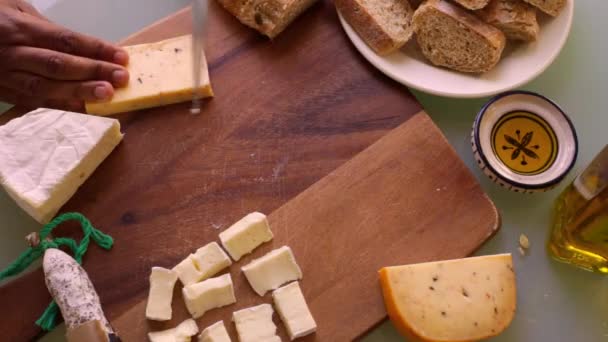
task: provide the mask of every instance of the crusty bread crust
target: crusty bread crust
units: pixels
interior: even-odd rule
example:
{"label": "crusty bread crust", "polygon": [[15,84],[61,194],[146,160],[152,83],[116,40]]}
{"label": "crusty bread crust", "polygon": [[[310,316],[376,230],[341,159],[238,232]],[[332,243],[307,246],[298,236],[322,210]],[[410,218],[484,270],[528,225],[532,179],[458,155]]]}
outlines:
{"label": "crusty bread crust", "polygon": [[540,30],[536,14],[536,9],[532,6],[520,0],[491,0],[489,4],[483,9],[476,12],[480,18],[489,24],[494,26],[503,31],[508,39],[517,40],[528,42],[536,41]]}
{"label": "crusty bread crust", "polygon": [[542,11],[554,17],[558,16],[561,11],[565,6],[567,0],[523,0],[525,1],[534,6],[535,6]]}
{"label": "crusty bread crust", "polygon": [[[461,72],[478,73],[486,72],[492,69],[499,61],[506,43],[506,38],[503,32],[496,28],[484,22],[464,9],[445,0],[428,0],[415,12],[413,23],[415,32],[423,53],[433,64],[453,69]],[[440,16],[447,20],[451,20],[457,23],[459,28],[469,31],[477,38],[479,42],[485,43],[490,50],[490,55],[488,59],[479,64],[473,65],[458,65],[453,63],[453,58],[441,58],[448,56],[454,56],[458,54],[463,54],[467,51],[439,51],[439,54],[433,54],[423,47],[433,45],[434,42],[425,41],[426,37],[424,35],[427,29],[424,25],[424,16]],[[459,35],[456,31],[453,35]]]}
{"label": "crusty bread crust", "polygon": [[[413,29],[410,24],[408,32],[405,38],[401,40],[396,40],[391,36],[365,7],[358,0],[335,0],[335,5],[340,13],[366,43],[377,53],[381,55],[386,55],[402,47],[411,37],[413,33]],[[413,11],[407,0],[395,0],[398,1],[403,1],[406,6],[409,7],[409,16],[403,19],[411,22],[413,15]]]}
{"label": "crusty bread crust", "polygon": [[217,0],[222,6],[244,24],[271,38],[275,37],[279,34],[295,19],[318,0]]}
{"label": "crusty bread crust", "polygon": [[490,0],[453,0],[457,3],[466,8],[470,10],[478,10],[484,8],[488,4]]}

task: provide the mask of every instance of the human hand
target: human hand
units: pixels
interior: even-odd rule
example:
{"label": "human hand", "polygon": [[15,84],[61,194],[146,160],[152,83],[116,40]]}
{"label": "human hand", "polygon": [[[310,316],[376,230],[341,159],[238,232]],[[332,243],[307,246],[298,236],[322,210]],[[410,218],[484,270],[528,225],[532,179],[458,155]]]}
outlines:
{"label": "human hand", "polygon": [[129,75],[124,66],[128,63],[128,55],[123,49],[95,38],[76,33],[52,23],[41,15],[37,10],[24,0],[0,0],[0,101],[31,107],[43,107],[82,110],[84,101],[98,100],[109,100],[113,96],[114,88],[124,86],[128,83]]}

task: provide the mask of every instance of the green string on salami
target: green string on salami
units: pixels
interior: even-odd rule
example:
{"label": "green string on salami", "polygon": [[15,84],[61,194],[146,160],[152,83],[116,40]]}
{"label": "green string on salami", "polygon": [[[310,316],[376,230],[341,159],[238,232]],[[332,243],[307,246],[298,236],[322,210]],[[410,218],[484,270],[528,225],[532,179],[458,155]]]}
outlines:
{"label": "green string on salami", "polygon": [[[96,229],[86,217],[79,213],[66,213],[57,217],[43,227],[38,235],[34,234],[28,236],[31,246],[6,268],[0,272],[0,281],[7,278],[17,275],[27,269],[31,264],[42,256],[47,249],[52,248],[68,247],[73,252],[75,261],[82,265],[82,259],[88,248],[91,239],[98,245],[108,251],[113,245],[113,238]],[[68,221],[78,221],[84,233],[83,237],[78,244],[74,239],[62,237],[54,238],[50,238],[51,233],[57,226]],[[40,328],[46,331],[50,331],[55,327],[59,310],[57,305],[53,300],[36,323]]]}

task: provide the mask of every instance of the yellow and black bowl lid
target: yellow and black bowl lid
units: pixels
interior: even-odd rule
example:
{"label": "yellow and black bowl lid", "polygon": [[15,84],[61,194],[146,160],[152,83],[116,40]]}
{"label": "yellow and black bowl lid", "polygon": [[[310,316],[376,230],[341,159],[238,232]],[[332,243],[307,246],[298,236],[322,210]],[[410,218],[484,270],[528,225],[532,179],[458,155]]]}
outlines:
{"label": "yellow and black bowl lid", "polygon": [[485,104],[478,114],[473,127],[472,138],[472,147],[478,164],[487,176],[498,184],[517,192],[530,192],[546,191],[556,186],[571,170],[576,160],[578,152],[578,141],[574,126],[568,117],[558,105],[544,96],[529,91],[513,91],[498,95]]}

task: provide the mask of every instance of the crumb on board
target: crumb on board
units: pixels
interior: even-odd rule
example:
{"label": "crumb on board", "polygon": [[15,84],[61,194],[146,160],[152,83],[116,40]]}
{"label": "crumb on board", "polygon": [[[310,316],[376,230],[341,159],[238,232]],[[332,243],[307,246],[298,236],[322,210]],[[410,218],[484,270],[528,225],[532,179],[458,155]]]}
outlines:
{"label": "crumb on board", "polygon": [[519,244],[521,248],[526,249],[526,250],[530,248],[530,243],[528,238],[525,234],[521,234],[519,238]]}

